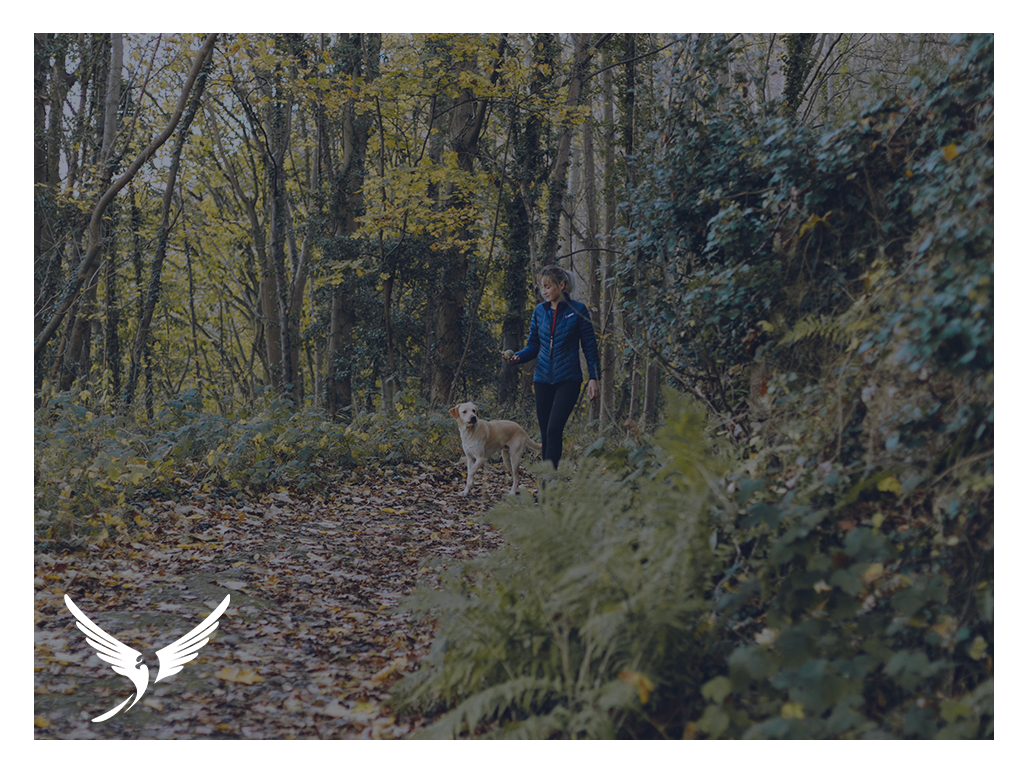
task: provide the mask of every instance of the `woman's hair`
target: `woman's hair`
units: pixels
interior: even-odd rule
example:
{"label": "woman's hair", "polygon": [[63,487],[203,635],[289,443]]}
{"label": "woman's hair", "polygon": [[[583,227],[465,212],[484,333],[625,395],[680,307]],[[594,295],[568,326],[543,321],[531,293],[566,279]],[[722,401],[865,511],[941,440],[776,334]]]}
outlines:
{"label": "woman's hair", "polygon": [[541,281],[547,279],[556,286],[560,287],[561,283],[565,283],[564,295],[567,297],[572,297],[576,289],[576,280],[573,272],[567,271],[556,265],[550,265],[543,268],[538,275],[538,280]]}

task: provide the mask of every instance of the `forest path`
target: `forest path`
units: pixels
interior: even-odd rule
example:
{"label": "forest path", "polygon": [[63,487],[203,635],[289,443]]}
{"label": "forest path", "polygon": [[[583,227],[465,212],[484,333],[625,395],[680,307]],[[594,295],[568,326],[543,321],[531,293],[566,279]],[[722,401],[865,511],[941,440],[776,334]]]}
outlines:
{"label": "forest path", "polygon": [[[502,540],[478,518],[499,500],[508,487],[499,463],[480,470],[471,498],[461,498],[465,466],[420,464],[381,468],[367,467],[311,493],[282,489],[260,495],[195,495],[179,501],[151,502],[137,510],[131,535],[76,551],[37,553],[35,569],[35,738],[399,738],[420,728],[422,720],[397,721],[384,704],[393,683],[416,667],[432,642],[432,625],[395,610],[416,585],[434,585],[441,571],[501,545]],[[95,656],[63,602],[65,592],[102,629],[142,653],[150,671],[150,685],[138,705],[102,723],[90,722],[132,694],[132,684]],[[209,644],[175,676],[155,685],[156,650],[174,641],[206,617],[228,592],[232,600]]]}

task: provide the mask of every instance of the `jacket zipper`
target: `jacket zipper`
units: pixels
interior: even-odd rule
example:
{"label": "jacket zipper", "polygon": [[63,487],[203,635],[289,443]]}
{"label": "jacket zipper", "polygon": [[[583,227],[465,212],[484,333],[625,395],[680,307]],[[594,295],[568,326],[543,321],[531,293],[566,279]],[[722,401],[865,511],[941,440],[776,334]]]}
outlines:
{"label": "jacket zipper", "polygon": [[551,383],[554,383],[554,338],[558,313],[558,309],[554,308],[552,311],[552,324],[550,340],[550,358]]}

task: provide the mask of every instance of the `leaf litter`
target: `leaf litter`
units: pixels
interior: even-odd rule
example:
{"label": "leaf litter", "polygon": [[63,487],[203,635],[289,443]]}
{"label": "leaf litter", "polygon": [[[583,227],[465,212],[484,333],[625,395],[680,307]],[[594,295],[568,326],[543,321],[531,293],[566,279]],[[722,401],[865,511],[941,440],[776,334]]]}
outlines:
{"label": "leaf litter", "polygon": [[[432,642],[433,624],[397,610],[399,602],[418,585],[436,587],[441,571],[501,546],[501,536],[478,518],[499,501],[507,486],[500,466],[481,470],[471,497],[461,498],[465,466],[420,464],[361,468],[314,492],[282,488],[273,492],[223,494],[195,489],[176,500],[136,502],[131,516],[138,528],[98,544],[35,555],[35,737],[39,739],[291,738],[400,739],[424,726],[423,717],[397,719],[386,705],[393,683],[416,668]],[[100,724],[90,721],[131,695],[134,687],[95,655],[63,602],[65,592],[99,627],[140,652],[154,674],[155,652],[201,622],[228,593],[233,599],[207,645],[175,677],[150,686],[138,704]]]}

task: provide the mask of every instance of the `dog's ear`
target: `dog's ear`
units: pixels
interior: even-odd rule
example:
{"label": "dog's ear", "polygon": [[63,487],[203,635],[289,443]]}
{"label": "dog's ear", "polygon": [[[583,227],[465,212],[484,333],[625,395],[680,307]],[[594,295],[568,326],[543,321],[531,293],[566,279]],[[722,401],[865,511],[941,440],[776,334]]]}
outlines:
{"label": "dog's ear", "polygon": [[458,414],[459,408],[461,406],[456,406],[451,408],[449,412],[452,417],[456,419],[458,418]]}

